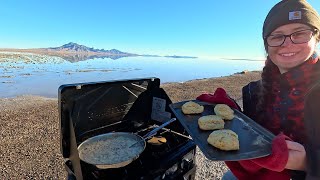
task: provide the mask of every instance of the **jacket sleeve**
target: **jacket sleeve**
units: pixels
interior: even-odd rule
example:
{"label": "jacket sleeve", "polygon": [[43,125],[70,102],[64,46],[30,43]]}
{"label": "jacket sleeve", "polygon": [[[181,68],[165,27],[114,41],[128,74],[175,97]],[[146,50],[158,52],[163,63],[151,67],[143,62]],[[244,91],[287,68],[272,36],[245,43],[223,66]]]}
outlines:
{"label": "jacket sleeve", "polygon": [[306,95],[304,112],[305,116],[304,119],[307,138],[307,142],[305,145],[307,156],[307,179],[320,179],[320,141],[316,139],[320,138],[320,113],[319,109],[320,105],[320,83]]}

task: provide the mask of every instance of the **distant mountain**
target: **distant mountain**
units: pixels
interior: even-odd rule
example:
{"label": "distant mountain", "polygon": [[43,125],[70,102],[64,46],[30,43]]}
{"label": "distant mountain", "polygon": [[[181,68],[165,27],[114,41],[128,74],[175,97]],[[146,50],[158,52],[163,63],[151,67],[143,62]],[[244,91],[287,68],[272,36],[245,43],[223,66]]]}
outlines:
{"label": "distant mountain", "polygon": [[99,49],[90,48],[86,46],[77,44],[77,43],[70,42],[59,47],[42,48],[24,49],[0,49],[0,51],[19,52],[25,52],[53,56],[57,56],[62,58],[71,62],[83,61],[84,60],[96,58],[103,58],[118,59],[124,57],[134,56],[138,56],[140,55],[136,54],[124,52],[114,49],[109,50]]}
{"label": "distant mountain", "polygon": [[83,45],[80,45],[76,43],[70,42],[70,43],[63,45],[59,47],[47,48],[49,49],[63,51],[75,51],[79,52],[86,51],[86,52],[93,51],[95,52],[98,51],[92,48],[89,48]]}
{"label": "distant mountain", "polygon": [[[52,56],[57,56],[62,58],[71,62],[83,61],[84,60],[96,58],[105,58],[118,59],[123,57],[136,56],[158,57],[162,57],[161,56],[155,55],[142,55],[131,53],[119,51],[120,50],[114,49],[108,50],[91,48],[83,45],[80,45],[76,43],[71,42],[58,47],[43,48],[23,49],[0,49],[0,51],[17,52],[27,52],[31,53],[47,55]],[[179,56],[173,55],[175,56],[166,56],[164,57],[179,58],[197,58],[195,57],[183,56]]]}
{"label": "distant mountain", "polygon": [[134,55],[131,53],[122,52],[116,49],[106,50],[102,49],[98,49],[90,48],[86,46],[77,44],[77,43],[70,42],[70,43],[63,45],[59,47],[47,48],[47,49],[59,51],[65,51],[82,53],[85,52],[89,53],[90,52],[100,53],[117,54],[117,55],[124,54],[128,55],[129,54]]}

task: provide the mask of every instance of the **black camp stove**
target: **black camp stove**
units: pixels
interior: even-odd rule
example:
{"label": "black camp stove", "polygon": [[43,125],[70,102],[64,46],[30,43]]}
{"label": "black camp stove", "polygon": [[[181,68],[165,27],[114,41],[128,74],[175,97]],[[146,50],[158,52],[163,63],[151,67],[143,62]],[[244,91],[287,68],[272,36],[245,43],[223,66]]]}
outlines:
{"label": "black camp stove", "polygon": [[77,147],[84,141],[91,137],[106,133],[115,132],[131,132],[142,136],[170,119],[175,117],[168,105],[172,103],[170,99],[162,88],[160,88],[160,79],[156,78],[150,78],[146,79],[139,79],[115,81],[62,85],[59,89],[59,109],[61,128],[61,151],[65,160],[65,165],[68,175],[68,179],[157,179],[194,179],[195,173],[195,164],[194,159],[196,146],[178,120],[159,130],[156,136],[164,137],[167,141],[157,145],[147,143],[145,149],[140,155],[138,159],[123,167],[118,168],[100,169],[79,159]]}

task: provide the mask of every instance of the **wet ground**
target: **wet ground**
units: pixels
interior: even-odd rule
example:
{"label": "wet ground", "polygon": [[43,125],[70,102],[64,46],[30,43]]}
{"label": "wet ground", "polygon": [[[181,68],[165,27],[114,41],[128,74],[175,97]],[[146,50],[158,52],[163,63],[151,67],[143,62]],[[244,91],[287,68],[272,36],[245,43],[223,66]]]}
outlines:
{"label": "wet ground", "polygon": [[152,77],[160,77],[161,83],[172,82],[183,82],[194,79],[200,79],[214,77],[219,77],[233,74],[245,70],[261,70],[264,61],[240,60],[220,60],[178,58],[150,57],[127,57],[114,60],[107,58],[103,59],[101,58],[75,62],[71,62],[58,57],[25,53],[0,52],[0,97],[13,97],[19,95],[38,95],[48,97],[57,97],[59,85],[66,84],[87,82],[108,81],[113,80]]}

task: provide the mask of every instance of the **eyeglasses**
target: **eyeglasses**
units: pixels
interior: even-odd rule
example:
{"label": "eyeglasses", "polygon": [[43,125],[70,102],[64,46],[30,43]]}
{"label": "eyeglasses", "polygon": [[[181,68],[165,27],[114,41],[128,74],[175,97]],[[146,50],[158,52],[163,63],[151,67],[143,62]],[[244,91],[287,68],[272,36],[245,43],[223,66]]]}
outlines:
{"label": "eyeglasses", "polygon": [[266,42],[267,42],[268,46],[272,47],[276,47],[280,46],[284,43],[286,38],[289,37],[293,44],[300,44],[304,43],[309,42],[313,35],[317,33],[318,31],[317,29],[311,30],[312,29],[308,29],[306,30],[302,30],[291,33],[293,34],[286,35],[280,34],[270,35],[265,38]]}

